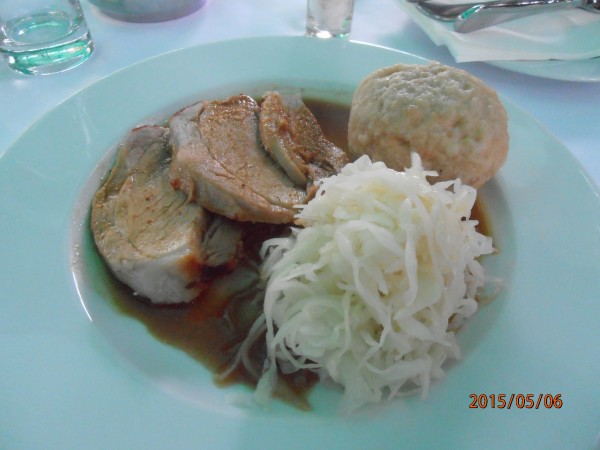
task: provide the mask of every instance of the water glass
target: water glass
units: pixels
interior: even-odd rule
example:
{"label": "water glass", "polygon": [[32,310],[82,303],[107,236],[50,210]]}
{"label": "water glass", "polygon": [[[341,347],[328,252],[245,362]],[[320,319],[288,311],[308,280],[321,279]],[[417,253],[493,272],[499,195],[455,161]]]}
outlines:
{"label": "water glass", "polygon": [[60,72],[76,66],[88,59],[94,48],[93,43],[79,0],[0,0],[0,51],[11,68],[24,74],[48,74]]}
{"label": "water glass", "polygon": [[354,0],[307,0],[307,18],[306,35],[324,38],[338,37],[345,38],[349,36],[351,29],[354,5]]}

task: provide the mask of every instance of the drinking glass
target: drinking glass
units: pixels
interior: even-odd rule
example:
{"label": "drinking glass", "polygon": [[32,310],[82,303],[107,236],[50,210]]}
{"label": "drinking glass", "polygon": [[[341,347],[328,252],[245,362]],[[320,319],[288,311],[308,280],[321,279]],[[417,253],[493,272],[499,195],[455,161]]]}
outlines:
{"label": "drinking glass", "polygon": [[307,0],[307,18],[306,35],[324,38],[338,37],[345,38],[349,36],[351,29],[354,5],[354,0]]}
{"label": "drinking glass", "polygon": [[76,66],[88,59],[93,50],[94,46],[79,0],[0,0],[0,51],[11,68],[24,74],[49,74],[63,71]]}

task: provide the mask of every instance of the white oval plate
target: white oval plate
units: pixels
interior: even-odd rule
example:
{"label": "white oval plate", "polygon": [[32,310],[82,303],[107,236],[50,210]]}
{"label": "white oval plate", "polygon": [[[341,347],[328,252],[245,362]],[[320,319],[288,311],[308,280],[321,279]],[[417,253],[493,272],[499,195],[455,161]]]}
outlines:
{"label": "white oval plate", "polygon": [[[533,76],[566,81],[593,82],[600,81],[600,57],[596,57],[600,46],[600,35],[597,30],[600,25],[600,17],[580,10],[567,11],[565,17],[559,15],[533,16],[518,21],[508,22],[472,33],[457,33],[453,31],[452,23],[433,20],[418,10],[410,0],[397,0],[398,4],[429,37],[435,44],[446,46],[455,59],[460,62],[474,62],[479,61],[508,70]],[[507,53],[511,55],[510,59],[506,59]]]}
{"label": "white oval plate", "polygon": [[600,82],[600,58],[590,58],[592,59],[574,60],[523,61],[496,61],[486,62],[489,64],[507,70],[532,76],[565,81],[592,82]]}
{"label": "white oval plate", "polygon": [[[463,360],[449,368],[447,377],[433,386],[426,401],[417,397],[394,401],[342,418],[335,413],[339,392],[319,385],[311,397],[315,410],[305,414],[276,401],[269,410],[240,408],[228,401],[233,397],[250,394],[244,387],[217,388],[209,372],[182,352],[156,341],[139,322],[115,312],[86,231],[87,205],[98,176],[108,170],[107,152],[130,128],[153,117],[162,116],[194,100],[283,85],[347,102],[361,79],[376,68],[397,63],[424,63],[421,58],[389,49],[335,40],[327,41],[300,37],[249,39],[205,45],[165,54],[119,71],[64,101],[22,135],[0,159],[0,276],[3,298],[0,320],[0,448],[91,449],[124,448],[288,448],[463,448],[591,448],[599,430],[600,391],[598,386],[600,335],[600,203],[597,191],[564,146],[516,106],[508,102],[511,150],[507,163],[481,193],[492,221],[499,255],[484,262],[489,272],[505,279],[504,291],[490,304],[483,307],[460,334]],[[562,407],[519,408],[516,396],[510,410],[491,407],[471,409],[472,395],[524,394],[560,396]]]}

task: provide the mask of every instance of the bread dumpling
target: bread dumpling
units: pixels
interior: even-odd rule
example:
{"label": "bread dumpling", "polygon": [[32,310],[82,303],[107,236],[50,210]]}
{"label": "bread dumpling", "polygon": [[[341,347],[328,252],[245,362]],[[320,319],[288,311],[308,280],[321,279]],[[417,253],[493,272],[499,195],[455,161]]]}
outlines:
{"label": "bread dumpling", "polygon": [[506,160],[508,149],[507,113],[494,90],[475,77],[461,70],[437,63],[431,63],[426,65],[396,65],[377,70],[362,81],[354,95],[350,114],[348,135],[350,156],[353,160],[365,154],[375,161],[382,161],[389,167],[400,171],[410,166],[411,152],[416,151],[420,156],[425,169],[438,171],[438,181],[458,179],[477,189],[493,177]]}

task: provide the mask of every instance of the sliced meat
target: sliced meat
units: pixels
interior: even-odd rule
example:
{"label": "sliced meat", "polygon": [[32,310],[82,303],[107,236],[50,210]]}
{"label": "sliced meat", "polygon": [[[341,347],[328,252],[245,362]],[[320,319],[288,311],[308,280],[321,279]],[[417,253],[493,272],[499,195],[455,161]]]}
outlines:
{"label": "sliced meat", "polygon": [[306,202],[306,193],[304,189],[295,185],[265,151],[258,137],[258,119],[259,107],[253,99],[241,94],[222,101],[200,102],[184,108],[171,118],[170,123],[173,156],[170,173],[173,185],[188,194],[190,198],[207,209],[235,220],[252,222],[283,223],[292,222],[295,211],[294,205]]}
{"label": "sliced meat", "polygon": [[349,160],[345,152],[326,139],[316,118],[302,100],[300,95],[282,95],[277,92],[267,92],[261,105],[261,109],[259,126],[261,139],[266,150],[284,169],[287,174],[297,185],[306,186],[317,179],[322,178],[338,173]]}
{"label": "sliced meat", "polygon": [[234,264],[241,249],[241,232],[239,226],[225,218],[213,215],[199,205],[188,202],[185,194],[172,189],[168,169],[171,155],[168,145],[168,129],[157,126],[135,128],[121,145],[116,163],[109,176],[94,198],[92,208],[92,231],[97,247],[115,276],[138,293],[156,303],[190,302],[202,291],[201,277],[206,267],[228,266]]}

